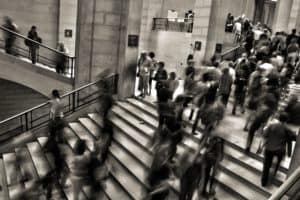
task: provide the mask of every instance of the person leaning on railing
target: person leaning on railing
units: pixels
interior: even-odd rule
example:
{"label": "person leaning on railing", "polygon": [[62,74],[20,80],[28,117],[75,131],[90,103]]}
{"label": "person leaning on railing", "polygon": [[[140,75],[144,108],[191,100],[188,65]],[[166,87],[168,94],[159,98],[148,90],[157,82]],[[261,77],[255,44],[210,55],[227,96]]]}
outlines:
{"label": "person leaning on railing", "polygon": [[[37,51],[39,48],[39,44],[33,42],[25,39],[25,45],[29,47],[30,56],[31,58],[32,64],[35,64],[37,59]],[[28,33],[28,38],[35,41],[39,43],[42,43],[42,39],[38,36],[37,29],[37,27],[36,26],[32,26],[30,31]]]}

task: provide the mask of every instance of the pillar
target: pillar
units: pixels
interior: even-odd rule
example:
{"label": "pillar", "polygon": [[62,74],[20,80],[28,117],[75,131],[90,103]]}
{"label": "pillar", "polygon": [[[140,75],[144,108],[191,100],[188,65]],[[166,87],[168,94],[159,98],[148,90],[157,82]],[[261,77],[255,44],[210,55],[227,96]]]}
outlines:
{"label": "pillar", "polygon": [[[58,37],[58,41],[64,43],[65,47],[68,47],[70,57],[75,55],[75,50],[76,32],[76,28],[77,8],[77,0],[59,0],[59,25],[58,32],[59,30]],[[70,36],[66,36],[65,33],[66,30],[70,30],[72,31],[72,35]]]}
{"label": "pillar", "polygon": [[140,29],[142,5],[142,1],[138,0],[85,0],[78,2],[77,32],[76,43],[76,62],[75,85],[78,87],[90,82],[96,80],[98,74],[104,71],[114,72],[119,74],[119,88],[120,98],[133,97],[134,91],[135,71],[138,54],[138,48],[134,47],[128,47],[128,35],[139,35]]}
{"label": "pillar", "polygon": [[140,51],[146,50],[147,52],[149,49],[149,44],[151,41],[151,34],[152,30],[153,18],[163,17],[162,16],[163,0],[139,0],[142,1],[142,13],[141,30],[141,34],[139,50]]}
{"label": "pillar", "polygon": [[289,21],[288,28],[288,29],[290,33],[292,29],[297,28],[297,21],[299,21],[300,7],[300,0],[293,0],[293,1],[291,9]]}
{"label": "pillar", "polygon": [[197,41],[201,41],[202,45],[201,51],[196,51],[194,55],[195,60],[197,65],[201,65],[201,63],[204,59],[205,54],[207,47],[207,42],[209,33],[210,19],[212,7],[212,2],[215,0],[197,0],[195,1],[194,12],[195,12],[194,21],[193,33],[192,38],[194,44],[196,40]]}
{"label": "pillar", "polygon": [[290,17],[289,13],[290,13],[292,8],[293,0],[278,0],[276,7],[274,19],[273,30],[274,32],[281,31],[287,31],[288,29],[289,21]]}

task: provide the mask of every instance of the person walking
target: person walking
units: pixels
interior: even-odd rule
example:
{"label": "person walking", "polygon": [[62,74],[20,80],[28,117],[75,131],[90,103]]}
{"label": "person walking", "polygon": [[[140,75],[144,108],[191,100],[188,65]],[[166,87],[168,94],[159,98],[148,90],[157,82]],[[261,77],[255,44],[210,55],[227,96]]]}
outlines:
{"label": "person walking", "polygon": [[163,86],[164,84],[165,86],[165,81],[166,81],[168,77],[167,72],[164,68],[165,67],[165,63],[163,62],[159,62],[158,65],[158,69],[155,75],[154,80],[156,80],[156,85],[155,87],[157,91],[157,97],[159,92],[159,91]]}
{"label": "person walking", "polygon": [[[204,182],[201,193],[201,195],[205,197],[209,195],[210,194],[214,193],[213,189],[214,181],[218,167],[219,163],[223,160],[224,156],[224,140],[221,138],[216,136],[212,136],[205,145],[206,147],[203,157],[203,169],[204,175],[203,173]],[[209,187],[207,191],[207,188],[209,182]]]}
{"label": "person walking", "polygon": [[148,93],[149,80],[150,74],[151,63],[152,63],[150,58],[149,57],[146,52],[142,52],[138,64],[138,69],[137,76],[139,76],[139,83],[138,88],[141,92],[139,96],[140,97],[144,98]]}
{"label": "person walking", "polygon": [[233,82],[232,76],[229,73],[229,68],[225,68],[222,70],[222,74],[219,81],[219,91],[218,91],[220,98],[221,96],[221,101],[225,106],[226,108],[231,91],[231,89]]}
{"label": "person walking", "polygon": [[[4,31],[5,48],[5,52],[8,54],[13,54],[13,48],[16,38],[16,36],[14,34],[7,31]],[[18,32],[18,28],[17,26],[10,17],[6,16],[5,18],[4,16],[4,22],[3,27],[9,30],[10,31],[14,32]]]}
{"label": "person walking", "polygon": [[286,148],[288,144],[289,143],[294,140],[296,140],[296,134],[292,131],[286,126],[286,123],[288,119],[288,115],[285,113],[280,113],[278,120],[277,120],[266,127],[263,132],[263,136],[265,140],[265,150],[264,155],[263,170],[261,178],[261,184],[263,187],[267,186],[269,177],[269,172],[272,165],[273,159],[275,157],[277,157],[277,161],[274,172],[273,177],[275,177],[278,170],[281,162],[286,152]]}
{"label": "person walking", "polygon": [[37,27],[33,25],[28,33],[28,38],[37,42],[36,44],[35,42],[34,42],[27,40],[25,40],[25,44],[29,47],[29,51],[32,63],[33,64],[35,64],[37,60],[37,51],[39,48],[39,44],[37,44],[37,43],[41,43],[42,43],[42,39],[38,36],[37,29]]}
{"label": "person walking", "polygon": [[89,179],[89,170],[87,170],[89,167],[91,159],[91,153],[87,150],[86,143],[84,140],[78,139],[75,144],[74,151],[74,155],[71,161],[70,168],[70,172],[72,184],[73,196],[73,200],[78,200],[79,198],[79,194],[81,190],[83,185],[88,183]]}

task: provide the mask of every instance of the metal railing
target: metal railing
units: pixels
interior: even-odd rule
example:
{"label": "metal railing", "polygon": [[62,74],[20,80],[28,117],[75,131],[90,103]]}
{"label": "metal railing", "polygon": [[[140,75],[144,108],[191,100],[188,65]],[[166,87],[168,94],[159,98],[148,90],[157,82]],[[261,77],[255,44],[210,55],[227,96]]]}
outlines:
{"label": "metal railing", "polygon": [[299,200],[300,198],[300,166],[299,168],[295,170],[292,174],[280,187],[269,199],[270,200],[283,200],[287,199],[292,200]]}
{"label": "metal railing", "polygon": [[[75,112],[85,106],[95,102],[98,100],[102,90],[99,90],[98,84],[104,81],[108,87],[111,94],[117,94],[118,74],[112,74],[102,79],[88,84],[68,93],[62,95],[61,99],[64,104],[64,115],[67,116]],[[44,126],[49,122],[50,118],[49,114],[50,110],[50,100],[44,103],[23,112],[2,121],[0,121],[0,141],[7,139],[5,135],[16,131],[20,133]]]}
{"label": "metal railing", "polygon": [[170,31],[183,32],[187,32],[192,33],[193,29],[193,18],[153,18],[153,21],[152,30],[161,30]]}
{"label": "metal railing", "polygon": [[75,57],[70,56],[63,52],[59,51],[44,44],[31,39],[21,34],[8,29],[0,25],[0,28],[5,36],[3,40],[0,39],[0,47],[6,51],[6,45],[7,41],[6,41],[8,37],[11,38],[12,46],[10,54],[16,56],[18,56],[31,63],[31,52],[28,46],[26,46],[25,41],[29,42],[31,44],[36,46],[36,55],[37,53],[36,62],[36,66],[53,71],[56,71],[58,64],[62,70],[61,74],[70,78],[74,78],[75,66]]}
{"label": "metal railing", "polygon": [[238,45],[240,46],[237,46],[221,54],[221,59],[224,60],[230,60],[234,61],[241,56],[241,55],[244,51],[244,49],[242,45]]}

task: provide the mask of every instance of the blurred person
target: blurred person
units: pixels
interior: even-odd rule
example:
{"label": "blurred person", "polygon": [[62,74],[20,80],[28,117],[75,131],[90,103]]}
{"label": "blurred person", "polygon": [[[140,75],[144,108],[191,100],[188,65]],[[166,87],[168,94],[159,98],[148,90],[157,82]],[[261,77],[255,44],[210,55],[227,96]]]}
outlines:
{"label": "blurred person", "polygon": [[[4,31],[5,48],[5,52],[8,54],[13,54],[13,48],[16,38],[16,36],[14,34],[7,31]],[[4,22],[3,27],[13,32],[18,32],[18,28],[17,26],[10,17],[6,16],[4,18]]]}
{"label": "blurred person", "polygon": [[36,44],[38,43],[42,43],[42,39],[39,36],[37,32],[37,27],[33,25],[28,33],[28,35],[27,37],[32,40],[37,42],[37,43],[35,43],[31,41],[25,39],[25,43],[29,48],[30,55],[32,63],[33,64],[35,64],[37,60],[37,51],[39,48],[39,44]]}
{"label": "blurred person", "polygon": [[[205,145],[205,150],[203,154],[203,175],[204,181],[203,186],[201,192],[202,196],[206,197],[207,195],[215,193],[213,189],[215,177],[216,176],[219,165],[219,163],[223,160],[224,156],[224,141],[222,138],[215,136],[210,137]],[[209,187],[207,188],[208,184],[209,182]]]}
{"label": "blurred person", "polygon": [[176,78],[176,73],[174,72],[170,72],[169,77],[166,82],[166,85],[169,90],[172,94],[173,97],[174,95],[174,94],[177,89],[179,85],[179,81]]}
{"label": "blurred person", "polygon": [[193,196],[194,193],[199,186],[202,176],[201,172],[203,167],[202,160],[202,156],[201,154],[197,152],[193,154],[190,153],[192,152],[188,152],[184,154],[179,162],[179,167],[181,171],[180,178],[180,189],[179,200],[192,200]]}
{"label": "blurred person", "polygon": [[228,13],[226,20],[225,27],[225,32],[233,32],[234,20],[234,15],[233,17],[231,13]]}
{"label": "blurred person", "polygon": [[228,102],[231,91],[232,83],[233,85],[233,80],[230,74],[229,73],[229,68],[225,68],[222,70],[222,74],[219,83],[219,88],[218,92],[222,102],[225,106],[226,107]]}
{"label": "blurred person", "polygon": [[262,104],[258,109],[249,128],[245,151],[246,153],[250,153],[250,151],[254,137],[256,132],[266,124],[269,119],[274,113],[276,111],[274,107],[276,101],[273,96],[269,96],[267,95],[264,97],[262,97]]}
{"label": "blurred person", "polygon": [[286,124],[288,117],[286,113],[280,113],[278,120],[272,123],[265,128],[263,132],[263,137],[265,138],[265,142],[264,146],[265,150],[264,155],[263,170],[261,180],[261,184],[263,187],[267,186],[268,182],[269,175],[269,171],[272,165],[273,159],[275,157],[277,157],[277,162],[274,171],[273,177],[275,177],[279,168],[280,164],[282,160],[285,155],[286,149],[287,144],[291,141],[296,139],[296,134],[287,127]]}
{"label": "blurred person", "polygon": [[149,80],[150,74],[150,70],[152,62],[152,61],[149,56],[148,56],[146,52],[142,52],[138,64],[138,71],[137,75],[139,76],[139,85],[138,87],[141,92],[139,96],[140,97],[144,98],[148,93]]}
{"label": "blurred person", "polygon": [[57,47],[57,51],[61,52],[61,54],[55,54],[57,55],[56,60],[56,72],[59,73],[64,74],[66,70],[66,62],[67,60],[66,55],[67,51],[63,43],[59,43]]}
{"label": "blurred person", "polygon": [[292,31],[286,38],[286,46],[289,46],[291,43],[293,39],[297,40],[298,43],[297,29],[296,31],[296,29],[292,29]]}
{"label": "blurred person", "polygon": [[155,77],[155,73],[157,61],[155,59],[155,54],[154,52],[150,52],[149,55],[149,57],[151,61],[150,71],[149,80],[149,90],[148,94],[149,96],[151,95],[152,85],[153,80]]}
{"label": "blurred person", "polygon": [[158,64],[158,68],[154,78],[155,81],[156,79],[156,85],[155,87],[157,91],[157,95],[159,91],[161,89],[163,84],[165,84],[165,80],[166,81],[168,77],[167,72],[164,68],[165,67],[165,63],[163,62],[159,62]]}
{"label": "blurred person", "polygon": [[59,93],[58,90],[53,90],[52,93],[52,100],[50,100],[50,118],[51,120],[49,126],[51,137],[55,138],[55,142],[56,141],[60,143],[63,143],[63,136],[62,131],[65,126],[65,122],[63,118],[64,117],[63,108],[64,110],[64,105],[62,101]]}
{"label": "blurred person", "polygon": [[290,43],[287,47],[287,59],[291,59],[291,63],[294,67],[296,65],[296,61],[299,57],[299,50],[298,39],[294,38],[293,38]]}
{"label": "blurred person", "polygon": [[79,194],[83,186],[87,184],[89,180],[89,171],[87,170],[89,166],[91,159],[91,154],[87,149],[86,143],[84,140],[78,139],[75,144],[74,150],[74,154],[71,160],[70,169],[71,183],[72,181],[73,198],[74,200],[78,200],[79,198]]}
{"label": "blurred person", "polygon": [[249,79],[247,95],[248,100],[247,101],[247,115],[246,122],[244,126],[244,131],[248,131],[248,127],[250,123],[251,124],[254,118],[255,114],[256,110],[257,111],[260,101],[261,94],[263,89],[263,82],[262,69],[259,67],[257,67],[255,71],[252,73],[251,74]]}
{"label": "blurred person", "polygon": [[235,115],[237,107],[240,106],[242,115],[245,111],[244,105],[246,89],[247,89],[248,80],[250,72],[248,64],[245,58],[236,66],[235,72],[236,70],[236,75],[234,83],[235,87],[234,94],[234,101],[233,105],[232,114]]}
{"label": "blurred person", "polygon": [[234,30],[235,35],[234,42],[235,44],[239,44],[240,43],[242,39],[242,34],[241,36],[242,32],[242,27],[241,18],[238,18],[234,23],[233,32]]}

